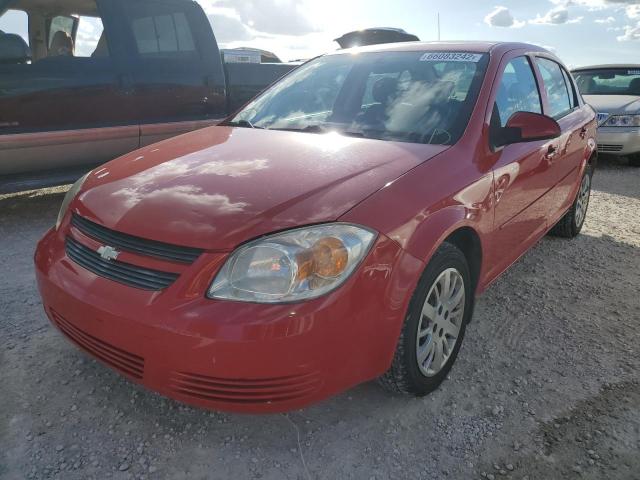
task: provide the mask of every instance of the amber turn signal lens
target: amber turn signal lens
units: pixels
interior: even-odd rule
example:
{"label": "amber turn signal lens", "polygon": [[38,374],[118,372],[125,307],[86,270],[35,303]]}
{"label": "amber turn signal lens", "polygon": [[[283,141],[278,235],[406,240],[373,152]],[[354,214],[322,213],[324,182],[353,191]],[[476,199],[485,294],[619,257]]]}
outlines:
{"label": "amber turn signal lens", "polygon": [[313,253],[314,273],[321,277],[328,278],[337,277],[346,269],[348,261],[348,251],[340,239],[333,237],[328,237],[320,240],[314,245],[312,249]]}
{"label": "amber turn signal lens", "polygon": [[300,280],[316,276],[323,278],[334,278],[342,274],[347,267],[348,263],[348,251],[340,239],[333,237],[326,237],[316,242],[311,249],[304,252],[298,256],[298,280]]}

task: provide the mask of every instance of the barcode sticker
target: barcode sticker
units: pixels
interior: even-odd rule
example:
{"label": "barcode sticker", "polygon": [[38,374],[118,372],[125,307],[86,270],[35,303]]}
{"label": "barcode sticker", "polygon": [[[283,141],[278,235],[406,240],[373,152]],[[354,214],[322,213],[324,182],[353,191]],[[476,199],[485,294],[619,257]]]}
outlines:
{"label": "barcode sticker", "polygon": [[423,55],[420,59],[420,61],[438,61],[461,62],[471,62],[475,63],[479,62],[482,57],[482,54],[463,52],[428,52]]}

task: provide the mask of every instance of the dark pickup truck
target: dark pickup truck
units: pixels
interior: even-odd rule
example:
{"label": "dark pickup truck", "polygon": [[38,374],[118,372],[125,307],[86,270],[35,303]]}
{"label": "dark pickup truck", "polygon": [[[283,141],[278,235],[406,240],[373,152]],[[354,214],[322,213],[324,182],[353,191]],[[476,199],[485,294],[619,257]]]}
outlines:
{"label": "dark pickup truck", "polygon": [[0,0],[0,193],[65,183],[78,177],[92,167],[143,146],[218,122],[296,66],[291,64],[224,64],[206,12],[193,0]]}

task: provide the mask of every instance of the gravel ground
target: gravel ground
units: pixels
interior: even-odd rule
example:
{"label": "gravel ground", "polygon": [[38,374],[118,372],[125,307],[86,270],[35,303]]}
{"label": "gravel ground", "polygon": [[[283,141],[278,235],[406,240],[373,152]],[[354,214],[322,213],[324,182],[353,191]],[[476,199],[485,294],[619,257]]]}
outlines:
{"label": "gravel ground", "polygon": [[604,161],[596,174],[591,208],[583,234],[573,241],[545,238],[481,298],[457,363],[442,388],[424,400],[389,396],[371,382],[316,406],[286,415],[242,416],[195,410],[145,391],[83,355],[52,328],[45,319],[34,282],[32,256],[36,241],[54,221],[64,189],[52,189],[0,197],[0,478],[121,479],[136,478],[219,479],[384,479],[389,478],[452,479],[640,479],[640,170]]}

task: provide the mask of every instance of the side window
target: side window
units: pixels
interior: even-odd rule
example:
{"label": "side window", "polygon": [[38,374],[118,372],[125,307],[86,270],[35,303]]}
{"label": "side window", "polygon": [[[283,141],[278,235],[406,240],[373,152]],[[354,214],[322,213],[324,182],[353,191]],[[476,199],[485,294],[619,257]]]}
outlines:
{"label": "side window", "polygon": [[49,56],[72,56],[77,58],[90,57],[105,57],[109,56],[108,47],[101,18],[99,17],[75,15],[77,16],[56,16],[51,21],[48,37],[48,46]]}
{"label": "side window", "polygon": [[30,46],[28,20],[28,16],[26,12],[19,10],[8,10],[0,16],[0,65],[25,64],[30,62],[32,58]]}
{"label": "side window", "polygon": [[26,43],[29,44],[28,21],[28,16],[26,12],[21,10],[12,10],[10,9],[0,16],[0,32],[10,34],[20,35]]}
{"label": "side window", "polygon": [[[62,37],[66,37],[70,39],[69,46],[73,45],[72,39],[74,34],[75,24],[76,20],[72,17],[68,16],[56,16],[51,19],[48,34],[48,42],[47,46],[50,53],[55,49],[54,40]],[[57,51],[56,54],[63,55],[70,55],[74,52],[71,50],[59,53]]]}
{"label": "side window", "polygon": [[573,109],[572,103],[563,72],[559,64],[549,59],[538,57],[535,61],[539,68],[547,95],[549,106],[549,112],[546,113],[555,119],[559,119],[568,113]]}
{"label": "side window", "polygon": [[152,58],[179,57],[192,57],[198,55],[194,38],[186,13],[177,6],[162,6],[156,3],[140,2],[133,4],[127,4],[126,10],[135,40],[138,54],[143,57]]}
{"label": "side window", "polygon": [[[57,13],[52,15],[40,10],[29,11],[9,10],[0,17],[0,31],[7,35],[0,34],[0,65],[5,66],[24,64],[50,65],[54,68],[62,63],[74,62],[77,58],[86,63],[88,58],[109,57],[108,44],[96,2],[92,0],[84,0],[80,2],[65,0],[48,0],[47,8]],[[29,38],[29,18],[36,25],[42,25],[42,31],[38,26]],[[17,52],[23,52],[22,58],[18,58]]]}
{"label": "side window", "polygon": [[509,62],[505,68],[498,90],[492,118],[492,128],[504,127],[511,116],[518,111],[537,113],[542,113],[541,100],[535,77],[528,59],[525,57],[517,57]]}

